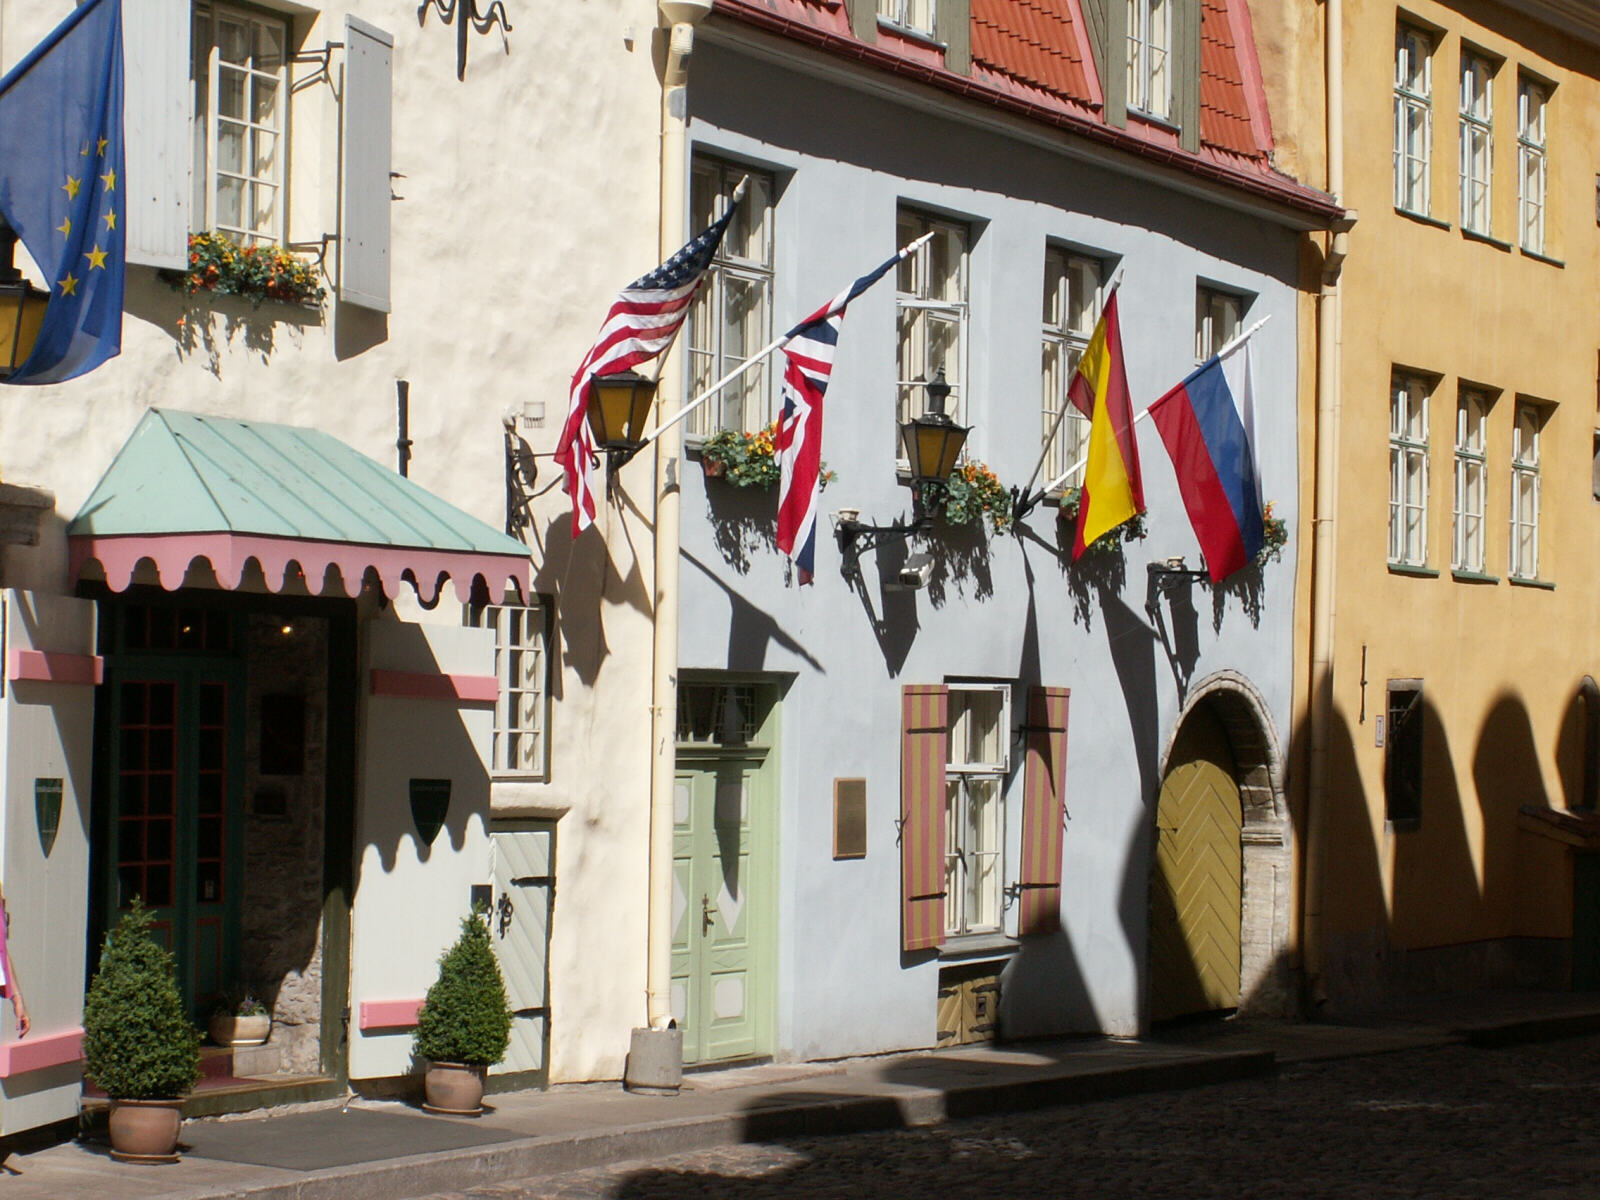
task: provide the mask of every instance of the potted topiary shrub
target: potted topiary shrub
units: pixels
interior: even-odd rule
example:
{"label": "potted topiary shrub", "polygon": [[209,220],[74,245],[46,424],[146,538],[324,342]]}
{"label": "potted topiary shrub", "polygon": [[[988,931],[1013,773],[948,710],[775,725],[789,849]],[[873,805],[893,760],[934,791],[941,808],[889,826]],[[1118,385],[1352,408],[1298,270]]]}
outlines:
{"label": "potted topiary shrub", "polygon": [[110,1098],[109,1124],[113,1158],[139,1162],[175,1161],[183,1098],[199,1077],[199,1031],[188,1021],[177,986],[172,955],[150,937],[151,916],[138,899],[104,940],[97,971],[88,991],[83,1013],[85,1072]]}
{"label": "potted topiary shrub", "polygon": [[512,1017],[502,977],[494,955],[484,911],[480,908],[462,920],[460,937],[440,958],[438,978],[429,990],[419,1013],[413,1052],[428,1063],[425,1074],[425,1110],[442,1113],[480,1115],[486,1068],[502,1059],[508,1047]]}

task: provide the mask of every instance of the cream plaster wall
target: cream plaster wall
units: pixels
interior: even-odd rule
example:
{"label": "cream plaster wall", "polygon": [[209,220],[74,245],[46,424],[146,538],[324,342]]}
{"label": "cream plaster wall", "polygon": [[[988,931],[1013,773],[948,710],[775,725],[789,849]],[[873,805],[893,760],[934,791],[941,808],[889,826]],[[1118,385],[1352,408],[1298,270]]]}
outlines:
{"label": "cream plaster wall", "polygon": [[[395,35],[392,232],[393,312],[386,317],[329,300],[318,313],[216,297],[187,303],[146,268],[129,269],[122,356],[88,377],[52,388],[0,389],[0,475],[54,490],[59,506],[39,548],[7,551],[8,584],[67,591],[64,528],[147,407],[156,405],[316,426],[385,463],[395,462],[395,379],[411,381],[412,479],[497,526],[504,517],[501,413],[542,402],[544,423],[518,429],[539,454],[553,449],[571,377],[615,291],[656,263],[659,95],[652,0],[591,0],[587,4],[510,3],[511,34],[471,34],[465,81],[455,79],[456,32],[431,13],[420,28],[413,6],[354,0],[350,4],[291,8],[302,50],[341,39],[346,9]],[[495,790],[495,810],[567,811],[558,828],[557,897],[551,945],[551,1081],[620,1076],[630,1027],[643,1022],[648,715],[639,700],[649,689],[650,465],[644,456],[628,470],[607,530],[570,545],[563,493],[550,489],[537,503],[533,554],[538,589],[554,598],[556,631],[551,784]],[[309,241],[336,232],[337,108],[330,85],[314,82],[296,99],[292,113],[290,238]],[[66,0],[39,0],[0,9],[0,69],[11,66],[72,8]],[[540,459],[541,487],[557,478],[549,459]]]}

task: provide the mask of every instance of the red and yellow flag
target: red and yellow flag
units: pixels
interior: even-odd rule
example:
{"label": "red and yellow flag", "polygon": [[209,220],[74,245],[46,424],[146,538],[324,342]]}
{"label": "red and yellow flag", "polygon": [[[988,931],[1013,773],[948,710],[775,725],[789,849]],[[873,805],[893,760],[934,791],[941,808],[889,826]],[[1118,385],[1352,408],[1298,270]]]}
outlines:
{"label": "red and yellow flag", "polygon": [[1068,400],[1090,419],[1090,436],[1072,557],[1075,561],[1094,541],[1145,510],[1131,399],[1127,385],[1117,311],[1116,291],[1106,300],[1101,316],[1088,345],[1079,360],[1068,390]]}

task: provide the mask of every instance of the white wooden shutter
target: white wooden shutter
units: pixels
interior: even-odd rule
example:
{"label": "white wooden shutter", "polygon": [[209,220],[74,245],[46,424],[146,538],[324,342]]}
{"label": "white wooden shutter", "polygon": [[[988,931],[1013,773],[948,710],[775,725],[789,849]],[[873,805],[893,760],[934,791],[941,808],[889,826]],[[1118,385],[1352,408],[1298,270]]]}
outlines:
{"label": "white wooden shutter", "polygon": [[346,16],[346,52],[342,135],[343,151],[339,296],[342,301],[383,312],[390,311],[390,191],[392,104],[391,88],[393,36],[352,16]]}
{"label": "white wooden shutter", "polygon": [[191,80],[191,0],[123,0],[124,85],[127,263],[181,269],[187,266],[187,239],[190,227]]}

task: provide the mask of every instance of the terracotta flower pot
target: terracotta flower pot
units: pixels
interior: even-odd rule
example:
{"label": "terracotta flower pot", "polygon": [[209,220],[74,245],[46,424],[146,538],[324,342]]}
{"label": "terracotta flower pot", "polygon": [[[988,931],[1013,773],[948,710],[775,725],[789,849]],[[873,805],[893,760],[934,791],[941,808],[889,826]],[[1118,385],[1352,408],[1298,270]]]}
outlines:
{"label": "terracotta flower pot", "polygon": [[133,1162],[175,1162],[178,1158],[176,1150],[182,1119],[182,1099],[150,1100],[111,1099],[109,1109],[109,1130],[112,1147],[111,1154],[115,1160]]}
{"label": "terracotta flower pot", "polygon": [[214,1015],[208,1021],[208,1031],[213,1041],[220,1046],[250,1047],[262,1045],[269,1039],[271,1027],[271,1017],[268,1013],[242,1016]]}
{"label": "terracotta flower pot", "polygon": [[726,472],[726,463],[721,460],[702,456],[701,463],[704,475],[707,479],[720,478],[724,477]]}
{"label": "terracotta flower pot", "polygon": [[481,1115],[486,1067],[472,1065],[429,1061],[424,1078],[426,1100],[423,1107],[428,1111],[456,1115]]}

